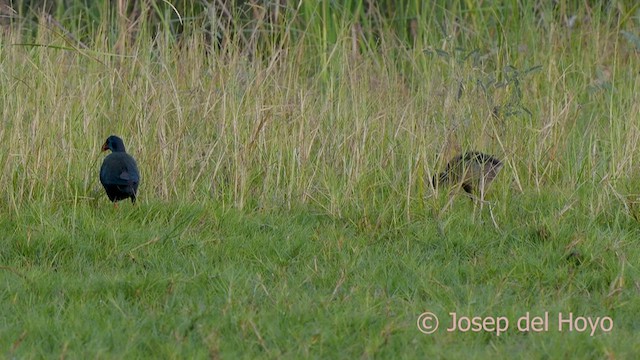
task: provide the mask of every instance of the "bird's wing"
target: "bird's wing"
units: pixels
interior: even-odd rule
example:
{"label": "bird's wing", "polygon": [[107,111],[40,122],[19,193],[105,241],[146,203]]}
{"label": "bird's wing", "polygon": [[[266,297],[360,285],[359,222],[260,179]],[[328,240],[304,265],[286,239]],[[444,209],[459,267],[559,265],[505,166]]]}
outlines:
{"label": "bird's wing", "polygon": [[100,178],[103,184],[122,185],[129,185],[139,181],[139,176],[135,162],[127,161],[121,158],[115,158],[107,157],[103,163],[100,173]]}

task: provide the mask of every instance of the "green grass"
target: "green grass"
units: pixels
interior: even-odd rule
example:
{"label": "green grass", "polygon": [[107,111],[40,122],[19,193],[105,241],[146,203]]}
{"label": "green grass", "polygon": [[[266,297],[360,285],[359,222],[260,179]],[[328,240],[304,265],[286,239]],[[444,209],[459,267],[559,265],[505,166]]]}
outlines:
{"label": "green grass", "polygon": [[[3,25],[0,41],[0,189],[0,233],[4,233],[0,256],[0,357],[13,358],[424,358],[630,358],[639,353],[640,307],[640,226],[638,152],[640,144],[638,50],[630,39],[640,28],[636,6],[540,9],[504,5],[421,8],[418,3],[405,2],[394,19],[382,10],[369,14],[361,1],[339,9],[309,5],[287,9],[283,26],[245,15],[225,29],[222,48],[209,47],[203,17],[186,19],[179,36],[169,29],[174,13],[160,9],[144,9],[137,28],[104,5],[58,12],[59,26],[40,18]],[[481,209],[464,196],[449,197],[445,189],[431,189],[430,178],[458,151],[475,149],[501,157],[506,164],[487,194],[490,204]],[[114,210],[99,184],[100,146],[111,133],[119,135],[138,162],[142,178],[138,205],[123,202]],[[450,312],[468,316],[507,316],[511,328],[499,336],[489,332],[447,332]],[[610,333],[558,331],[557,314],[612,318],[614,326]],[[528,312],[540,316],[547,311],[550,331],[526,334],[515,330],[515,321]],[[440,317],[440,330],[426,336],[415,326],[419,315],[428,310]],[[419,25],[418,37],[409,41],[404,24],[414,17]],[[567,26],[566,15],[578,14],[578,25]],[[231,29],[247,29],[243,36],[230,36]]]}

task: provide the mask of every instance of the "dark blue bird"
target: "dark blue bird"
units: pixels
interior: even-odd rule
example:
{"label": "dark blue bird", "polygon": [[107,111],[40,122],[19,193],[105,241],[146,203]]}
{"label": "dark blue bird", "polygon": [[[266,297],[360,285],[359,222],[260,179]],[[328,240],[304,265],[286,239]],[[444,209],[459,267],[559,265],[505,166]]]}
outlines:
{"label": "dark blue bird", "polygon": [[102,148],[103,152],[110,149],[112,153],[107,156],[104,160],[100,170],[100,180],[110,200],[115,203],[124,199],[131,198],[132,203],[135,203],[140,177],[136,162],[133,157],[126,153],[124,144],[121,138],[113,135],[108,137]]}

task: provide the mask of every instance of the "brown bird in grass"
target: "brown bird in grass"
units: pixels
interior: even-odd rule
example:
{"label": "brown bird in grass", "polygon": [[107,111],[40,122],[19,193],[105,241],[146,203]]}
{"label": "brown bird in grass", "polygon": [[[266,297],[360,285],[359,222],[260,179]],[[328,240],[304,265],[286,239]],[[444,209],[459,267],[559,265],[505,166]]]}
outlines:
{"label": "brown bird in grass", "polygon": [[503,164],[500,160],[490,155],[475,151],[471,151],[456,156],[447,164],[444,171],[439,174],[433,176],[432,183],[435,189],[438,185],[444,186],[449,184],[458,185],[471,195],[479,193],[482,201],[485,190],[494,179],[502,168]]}

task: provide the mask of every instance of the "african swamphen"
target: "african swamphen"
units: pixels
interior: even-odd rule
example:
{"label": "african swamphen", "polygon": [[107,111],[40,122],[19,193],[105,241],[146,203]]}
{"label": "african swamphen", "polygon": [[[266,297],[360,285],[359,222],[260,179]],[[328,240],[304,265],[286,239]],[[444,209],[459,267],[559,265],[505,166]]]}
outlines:
{"label": "african swamphen", "polygon": [[435,188],[439,184],[444,185],[449,184],[460,185],[467,193],[472,194],[479,191],[482,197],[484,195],[484,191],[488,185],[492,182],[502,168],[503,164],[500,160],[490,155],[478,152],[472,151],[454,157],[446,166],[445,170],[438,175],[433,176],[432,183]]}
{"label": "african swamphen", "polygon": [[126,153],[124,144],[121,138],[113,135],[108,137],[102,148],[103,152],[110,149],[112,153],[107,156],[104,160],[100,170],[100,180],[110,200],[114,203],[127,198],[131,198],[132,203],[135,203],[140,177],[136,162],[133,157]]}

